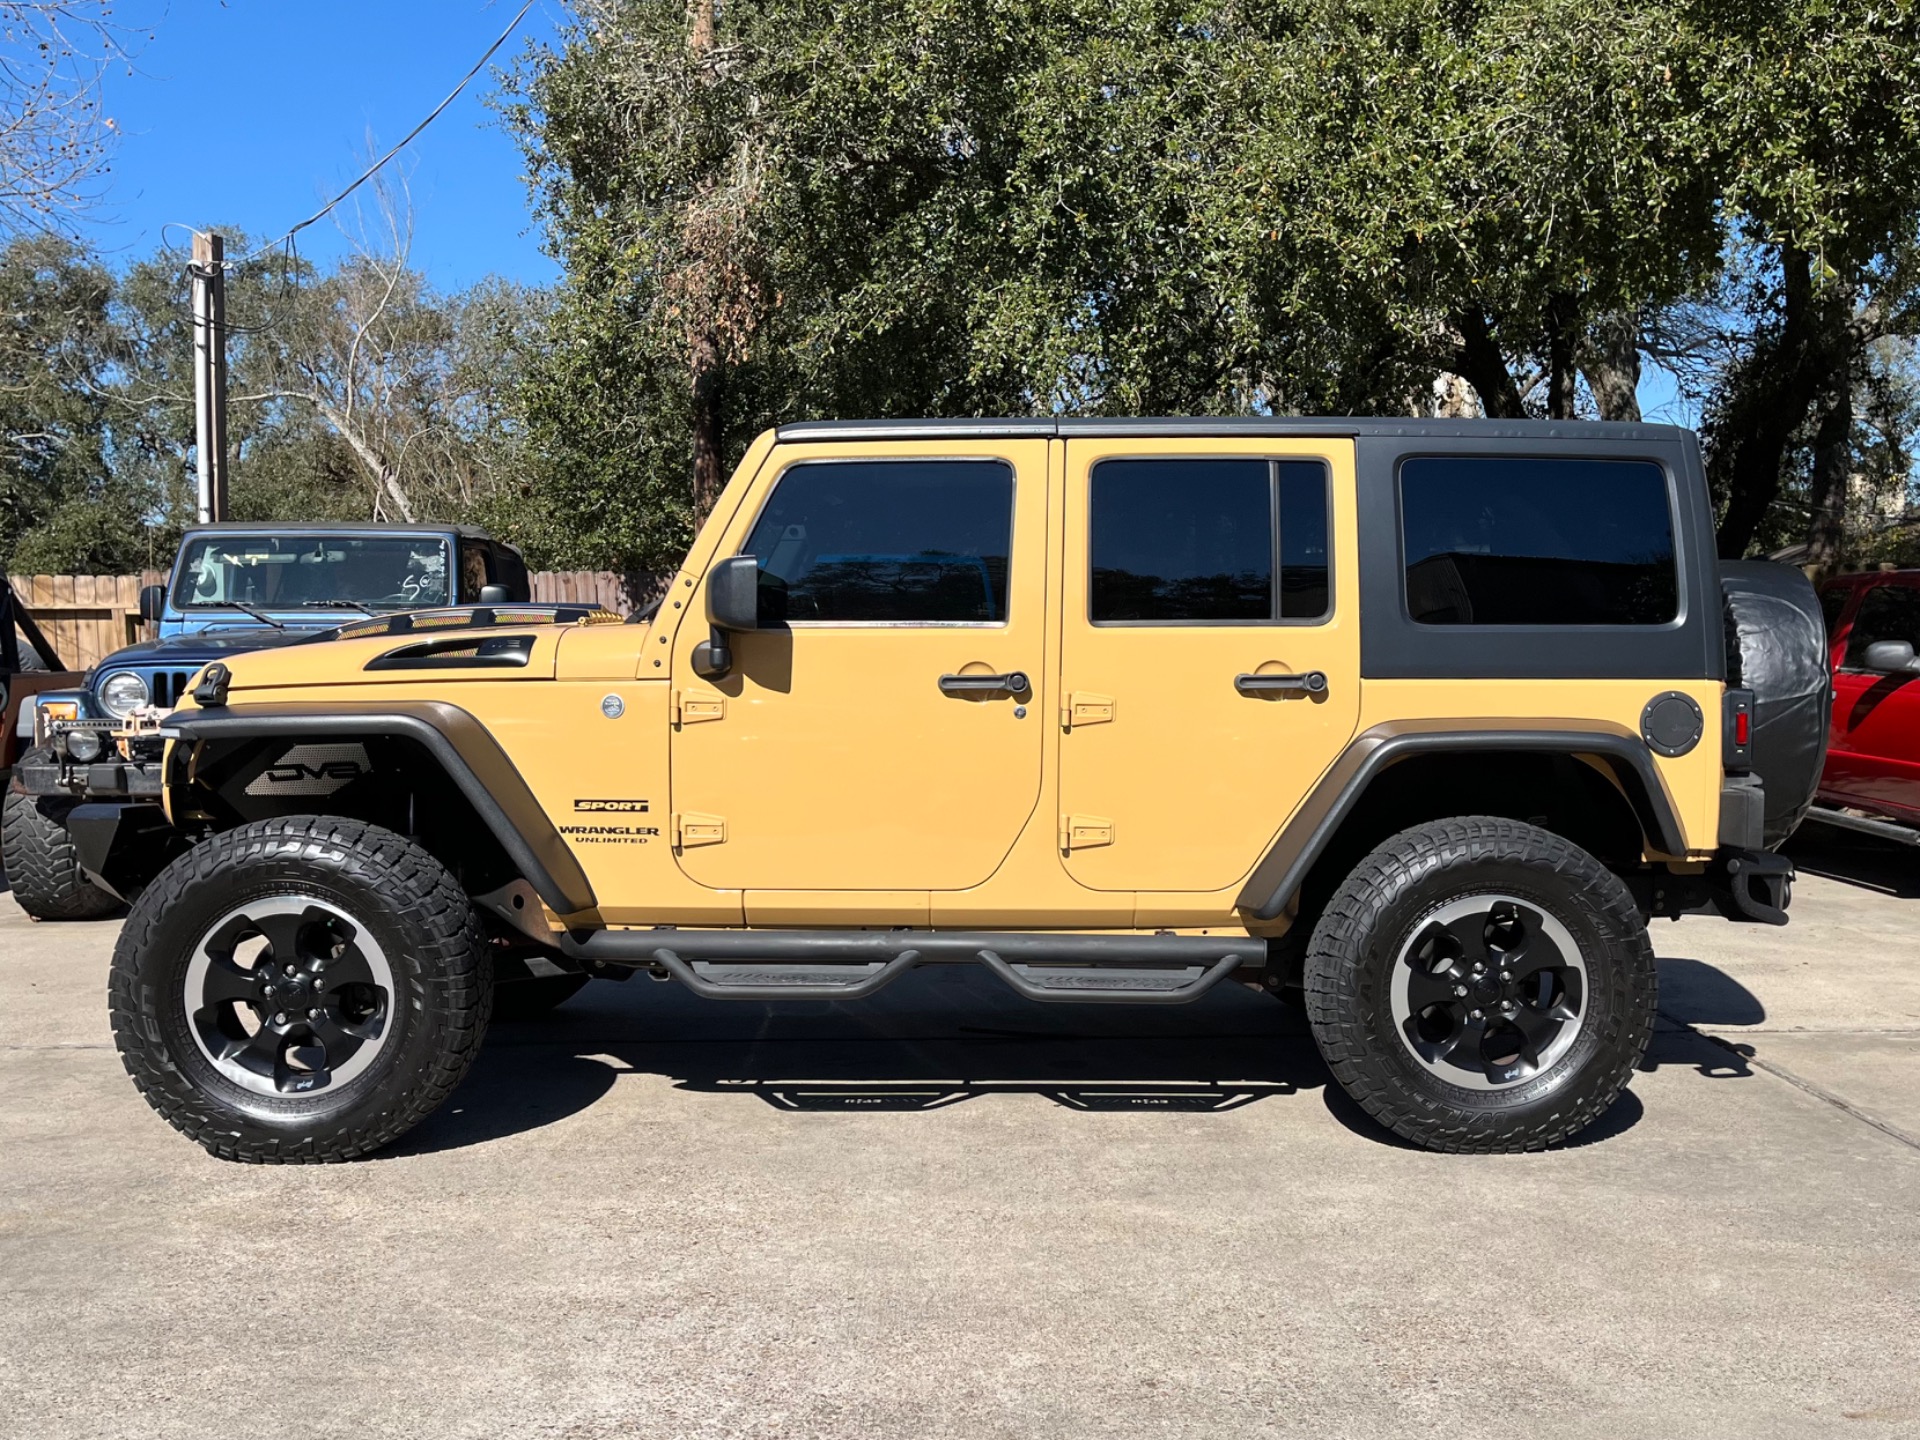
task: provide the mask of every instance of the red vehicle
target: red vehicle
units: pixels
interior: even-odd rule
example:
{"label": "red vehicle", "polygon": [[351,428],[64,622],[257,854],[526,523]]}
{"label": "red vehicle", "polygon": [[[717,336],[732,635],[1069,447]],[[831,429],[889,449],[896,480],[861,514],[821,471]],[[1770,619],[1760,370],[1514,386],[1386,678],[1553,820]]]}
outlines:
{"label": "red vehicle", "polygon": [[1834,695],[1828,748],[1816,806],[1809,818],[1920,844],[1920,658],[1920,569],[1847,575],[1830,580],[1819,592],[1829,633]]}

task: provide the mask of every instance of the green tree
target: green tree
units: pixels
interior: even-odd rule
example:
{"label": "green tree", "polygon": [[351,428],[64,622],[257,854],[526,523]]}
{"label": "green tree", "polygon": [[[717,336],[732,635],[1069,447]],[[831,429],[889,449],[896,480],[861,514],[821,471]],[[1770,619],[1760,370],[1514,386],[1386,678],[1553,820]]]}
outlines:
{"label": "green tree", "polygon": [[109,314],[113,277],[71,242],[48,235],[17,239],[0,252],[0,463],[0,563],[13,570],[115,569],[135,553],[140,501],[109,485],[109,436],[103,386],[116,357],[117,341]]}

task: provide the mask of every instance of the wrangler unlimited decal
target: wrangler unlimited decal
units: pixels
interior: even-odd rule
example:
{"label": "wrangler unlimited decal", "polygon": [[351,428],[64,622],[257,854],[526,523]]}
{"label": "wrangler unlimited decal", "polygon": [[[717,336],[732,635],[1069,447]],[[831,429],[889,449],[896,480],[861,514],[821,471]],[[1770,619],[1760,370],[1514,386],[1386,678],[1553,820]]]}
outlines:
{"label": "wrangler unlimited decal", "polygon": [[599,844],[644,844],[659,834],[658,828],[615,825],[571,825],[558,827],[560,834],[578,843]]}

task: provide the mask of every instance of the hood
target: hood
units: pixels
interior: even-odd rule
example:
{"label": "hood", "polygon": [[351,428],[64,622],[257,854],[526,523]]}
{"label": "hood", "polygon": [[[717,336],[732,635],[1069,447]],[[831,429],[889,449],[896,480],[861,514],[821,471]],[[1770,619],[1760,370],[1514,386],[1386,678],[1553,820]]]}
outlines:
{"label": "hood", "polygon": [[309,639],[321,632],[313,628],[290,626],[283,630],[260,627],[208,630],[173,635],[127,647],[110,655],[95,668],[97,673],[139,666],[194,667],[235,654],[288,645]]}
{"label": "hood", "polygon": [[[321,632],[303,632],[273,647],[237,646],[257,653],[236,656],[230,663],[229,695],[239,701],[244,693],[321,686],[375,685],[433,694],[463,682],[550,679],[555,675],[555,655],[561,638],[577,629],[618,623],[620,617],[582,605],[520,604],[410,612],[373,618]],[[626,631],[630,666],[637,653],[637,632]]]}

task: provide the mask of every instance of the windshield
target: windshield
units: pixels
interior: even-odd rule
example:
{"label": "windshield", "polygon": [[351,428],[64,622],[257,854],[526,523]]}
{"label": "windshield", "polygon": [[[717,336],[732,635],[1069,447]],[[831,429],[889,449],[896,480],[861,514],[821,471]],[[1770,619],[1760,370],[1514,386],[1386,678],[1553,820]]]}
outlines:
{"label": "windshield", "polygon": [[452,603],[449,593],[449,548],[446,540],[430,536],[306,536],[221,534],[195,537],[186,546],[173,601],[182,610],[252,606],[273,612],[326,607],[396,609],[442,606]]}

